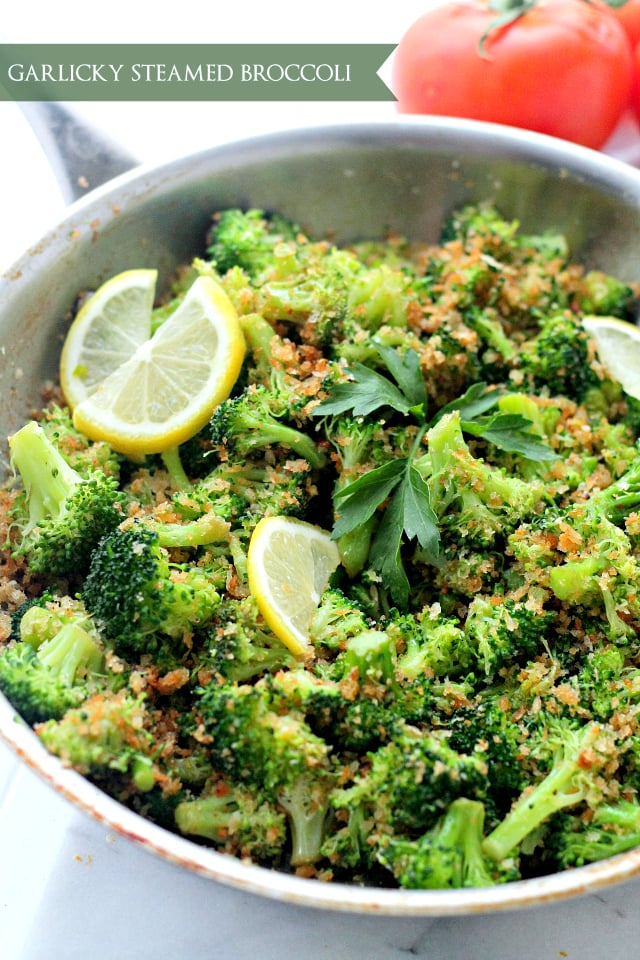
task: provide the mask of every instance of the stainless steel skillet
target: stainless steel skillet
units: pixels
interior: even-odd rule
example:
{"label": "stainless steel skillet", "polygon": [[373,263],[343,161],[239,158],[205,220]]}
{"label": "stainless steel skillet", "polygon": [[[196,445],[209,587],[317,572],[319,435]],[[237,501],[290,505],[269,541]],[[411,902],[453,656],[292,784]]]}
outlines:
{"label": "stainless steel skillet", "polygon": [[[443,216],[464,202],[491,199],[510,217],[518,217],[525,230],[555,229],[567,234],[574,257],[630,280],[640,281],[640,172],[603,155],[527,132],[441,117],[288,131],[229,144],[157,167],[141,167],[121,175],[70,206],[68,215],[0,277],[0,393],[3,397],[0,431],[5,437],[22,423],[37,402],[42,381],[55,376],[64,320],[79,290],[92,289],[112,274],[129,267],[157,267],[165,283],[177,266],[201,252],[212,211],[231,205],[255,206],[284,213],[315,234],[331,233],[340,241],[378,235],[388,227],[415,239],[435,239]],[[107,825],[164,858],[221,883],[272,898],[326,909],[394,915],[474,914],[527,906],[585,893],[640,874],[640,850],[574,871],[484,890],[442,891],[375,890],[300,879],[238,862],[168,832],[133,814],[47,754],[5,699],[0,696],[0,737],[60,794]]]}

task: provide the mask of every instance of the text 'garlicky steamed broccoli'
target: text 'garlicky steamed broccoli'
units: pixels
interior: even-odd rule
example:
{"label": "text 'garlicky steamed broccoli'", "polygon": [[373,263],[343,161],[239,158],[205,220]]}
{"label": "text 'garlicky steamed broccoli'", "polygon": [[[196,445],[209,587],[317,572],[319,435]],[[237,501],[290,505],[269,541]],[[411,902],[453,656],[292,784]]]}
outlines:
{"label": "text 'garlicky steamed broccoli'", "polygon": [[[634,285],[573,263],[563,236],[523,230],[489,204],[455,211],[436,241],[392,235],[344,244],[313,238],[284,216],[234,208],[215,213],[203,256],[186,266],[153,317],[161,325],[199,273],[216,278],[235,306],[248,352],[237,382],[203,429],[172,452],[135,462],[78,433],[60,396],[8,440],[13,476],[3,489],[5,607],[1,618],[0,689],[51,752],[142,816],[230,856],[325,881],[421,889],[478,888],[577,867],[640,845],[640,404],[609,374],[581,320],[585,315],[633,320]],[[308,658],[298,659],[264,618],[249,585],[247,554],[253,531],[265,515],[299,518],[331,532],[342,560],[310,619]]]}

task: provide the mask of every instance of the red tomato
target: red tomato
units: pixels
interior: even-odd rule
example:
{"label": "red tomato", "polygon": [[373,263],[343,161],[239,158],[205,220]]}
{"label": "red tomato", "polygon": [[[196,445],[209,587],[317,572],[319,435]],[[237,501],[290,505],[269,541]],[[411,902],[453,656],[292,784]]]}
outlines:
{"label": "red tomato", "polygon": [[633,54],[634,62],[634,77],[631,92],[630,100],[632,112],[640,125],[640,42],[636,47]]}
{"label": "red tomato", "polygon": [[640,41],[640,0],[626,0],[620,7],[608,6],[609,11],[618,21],[623,27],[631,43],[634,48]]}
{"label": "red tomato", "polygon": [[[583,0],[543,0],[509,23],[491,30],[499,14],[489,8],[485,0],[451,0],[429,10],[408,29],[395,50],[391,83],[400,112],[456,116],[500,123],[542,132],[599,149],[611,134],[629,100],[632,78],[632,53],[624,30],[609,13]],[[479,48],[481,39],[489,30],[482,54]]]}

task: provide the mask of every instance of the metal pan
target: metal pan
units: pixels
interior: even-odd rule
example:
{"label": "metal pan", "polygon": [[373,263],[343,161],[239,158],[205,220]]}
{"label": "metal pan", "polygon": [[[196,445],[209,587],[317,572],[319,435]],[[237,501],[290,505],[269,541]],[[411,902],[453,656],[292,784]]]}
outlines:
{"label": "metal pan", "polygon": [[[464,202],[492,199],[508,217],[519,218],[525,230],[555,229],[566,233],[575,259],[611,272],[628,281],[640,281],[640,173],[615,159],[539,135],[470,121],[414,118],[380,123],[295,130],[233,143],[153,168],[142,167],[118,177],[69,207],[68,215],[0,278],[0,394],[3,398],[0,431],[5,437],[22,423],[38,400],[41,383],[55,375],[64,319],[80,290],[94,288],[112,274],[130,267],[158,267],[162,285],[178,266],[200,252],[212,211],[236,204],[281,211],[315,234],[331,233],[339,241],[378,235],[387,227],[413,238],[435,240],[443,217]],[[167,860],[226,885],[279,900],[333,910],[392,915],[462,915],[521,908],[593,891],[640,874],[640,849],[603,862],[559,874],[486,889],[453,891],[380,890],[306,880],[245,864],[166,831],[132,813],[48,754],[4,698],[0,697],[0,737],[57,792],[109,827]]]}

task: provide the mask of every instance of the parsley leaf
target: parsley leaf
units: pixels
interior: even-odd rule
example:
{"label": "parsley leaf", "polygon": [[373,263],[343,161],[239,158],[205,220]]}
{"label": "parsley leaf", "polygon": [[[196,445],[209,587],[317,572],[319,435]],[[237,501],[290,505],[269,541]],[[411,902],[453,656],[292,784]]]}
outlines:
{"label": "parsley leaf", "polygon": [[313,416],[323,416],[329,414],[340,414],[351,410],[355,416],[365,416],[383,407],[390,407],[404,414],[408,414],[413,405],[410,399],[386,377],[376,371],[358,363],[354,363],[346,370],[354,379],[336,385],[327,399],[321,401],[313,411]]}
{"label": "parsley leaf", "polygon": [[421,546],[429,552],[433,560],[437,560],[439,545],[439,534],[437,518],[430,505],[427,485],[418,472],[407,460],[405,464],[405,474],[402,482],[398,484],[386,509],[372,543],[369,559],[372,567],[379,573],[388,589],[394,602],[403,608],[408,605],[410,587],[402,559],[402,550],[405,538],[409,540],[417,539]]}
{"label": "parsley leaf", "polygon": [[490,417],[480,418],[474,421],[462,421],[461,426],[464,431],[487,440],[505,451],[518,453],[528,459],[538,461],[551,461],[559,459],[557,454],[531,431],[532,422],[519,414],[498,413]]}
{"label": "parsley leaf", "polygon": [[368,472],[335,494],[337,518],[331,536],[336,539],[350,532],[366,522],[391,493],[396,485],[401,481],[406,468],[406,459],[398,458]]}

